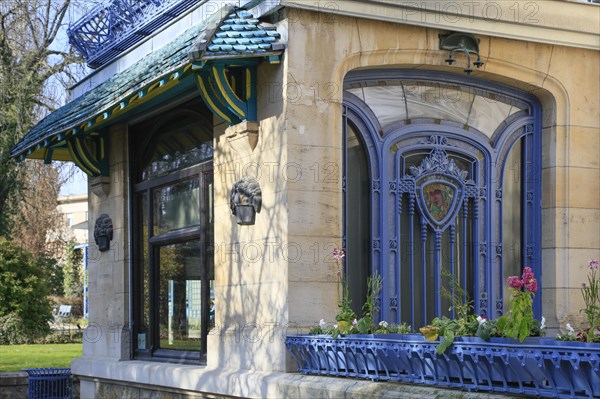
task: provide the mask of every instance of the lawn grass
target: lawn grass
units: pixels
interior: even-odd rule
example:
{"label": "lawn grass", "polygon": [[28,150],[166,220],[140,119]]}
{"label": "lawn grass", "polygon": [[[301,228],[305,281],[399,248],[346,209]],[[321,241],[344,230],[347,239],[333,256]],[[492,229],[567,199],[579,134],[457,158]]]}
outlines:
{"label": "lawn grass", "polygon": [[70,367],[71,360],[82,355],[82,343],[74,344],[42,344],[20,345],[0,345],[0,372],[19,371],[24,368],[40,368],[63,367]]}

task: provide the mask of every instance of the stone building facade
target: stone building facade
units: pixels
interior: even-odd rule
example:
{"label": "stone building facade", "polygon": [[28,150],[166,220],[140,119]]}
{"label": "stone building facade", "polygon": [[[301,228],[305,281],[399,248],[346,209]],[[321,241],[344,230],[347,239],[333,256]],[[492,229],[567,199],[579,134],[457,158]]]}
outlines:
{"label": "stone building facade", "polygon": [[[75,125],[82,127],[79,135],[99,132],[104,156],[96,155],[90,178],[89,217],[92,222],[105,213],[112,219],[113,233],[110,249],[89,258],[89,320],[82,357],[72,362],[73,373],[80,377],[82,397],[122,397],[130,391],[143,398],[146,392],[190,396],[280,397],[306,394],[307,385],[332,392],[353,385],[347,381],[329,385],[316,377],[298,377],[284,344],[286,334],[306,331],[322,319],[333,321],[338,308],[339,283],[331,253],[334,247],[345,247],[354,305],[360,303],[367,274],[382,273],[381,319],[418,325],[443,311],[446,304],[435,295],[445,281],[441,274],[444,266],[461,276],[478,312],[494,319],[505,310],[504,278],[530,264],[541,279],[535,310],[554,334],[567,323],[582,324],[580,285],[586,279],[588,259],[600,257],[600,86],[598,81],[600,8],[595,4],[559,1],[486,3],[375,1],[281,2],[239,2],[249,15],[201,1],[169,25],[106,64],[74,87]],[[240,19],[255,19],[269,27],[282,46],[270,49],[276,57],[247,65],[245,56],[194,56],[195,39],[231,18],[232,11]],[[200,83],[187,78],[225,62],[224,73],[246,112],[227,122]],[[260,183],[262,205],[253,225],[238,225],[231,211],[231,188],[238,180],[250,177]],[[448,65],[449,49],[440,49],[441,36],[459,32],[463,41],[475,38],[477,53],[470,53],[471,73],[462,46]],[[236,86],[235,67],[256,75],[254,94]],[[37,139],[66,133],[72,126],[42,122]],[[40,156],[42,150],[33,139],[18,146],[14,155]],[[177,340],[173,314],[185,317],[184,343]],[[446,210],[437,217],[431,205],[436,194],[444,195]],[[180,268],[178,277],[164,277],[156,270],[171,263]],[[178,279],[186,285],[185,310],[177,308]],[[94,92],[101,108],[76,102]],[[361,392],[375,392],[377,383],[360,382]],[[200,296],[196,317],[191,292],[197,288]],[[199,204],[200,210],[183,217],[190,204]],[[223,98],[225,116],[236,107]],[[200,321],[198,333],[191,333],[191,319]],[[200,272],[188,268],[192,261],[203,263]],[[190,185],[178,195],[174,187],[183,182]],[[191,55],[174,60],[176,50]],[[183,154],[196,160],[176,162]],[[188,351],[190,341],[203,347]],[[484,65],[472,66],[478,55]]]}

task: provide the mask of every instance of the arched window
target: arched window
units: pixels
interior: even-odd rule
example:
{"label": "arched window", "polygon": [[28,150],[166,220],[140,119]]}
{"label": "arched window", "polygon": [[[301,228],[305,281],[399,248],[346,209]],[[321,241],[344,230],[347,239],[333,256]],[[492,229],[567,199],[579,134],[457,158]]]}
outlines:
{"label": "arched window", "polygon": [[207,335],[212,323],[211,305],[213,300],[213,228],[212,117],[206,109],[202,110],[200,100],[196,99],[170,112],[130,127],[131,164],[133,200],[132,209],[133,278],[132,287],[135,357],[139,359],[153,359],[183,362],[199,362],[205,360]]}
{"label": "arched window", "polygon": [[[531,266],[541,282],[541,168],[540,109],[534,97],[488,82],[462,79],[450,74],[395,70],[361,71],[347,75],[344,88],[345,196],[345,234],[348,253],[347,270],[352,292],[364,293],[364,272],[381,274],[384,280],[380,300],[381,318],[399,323],[407,322],[416,327],[427,324],[436,316],[453,316],[442,290],[452,291],[451,279],[455,279],[473,303],[475,312],[493,318],[503,314],[508,303],[505,284],[507,276],[520,274],[523,266]],[[541,291],[535,297],[534,312],[540,316],[541,296]]]}

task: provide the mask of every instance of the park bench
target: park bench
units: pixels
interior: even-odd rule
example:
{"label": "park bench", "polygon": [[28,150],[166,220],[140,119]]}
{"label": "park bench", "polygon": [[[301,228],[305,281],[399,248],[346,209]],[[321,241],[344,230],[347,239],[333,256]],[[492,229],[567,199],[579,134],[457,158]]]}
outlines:
{"label": "park bench", "polygon": [[71,313],[72,305],[60,305],[58,312],[54,315],[55,321],[62,320],[71,317]]}

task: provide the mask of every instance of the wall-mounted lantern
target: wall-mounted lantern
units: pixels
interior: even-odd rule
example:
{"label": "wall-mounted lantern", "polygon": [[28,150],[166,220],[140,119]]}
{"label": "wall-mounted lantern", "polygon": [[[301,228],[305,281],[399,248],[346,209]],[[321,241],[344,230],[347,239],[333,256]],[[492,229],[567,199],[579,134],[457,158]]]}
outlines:
{"label": "wall-mounted lantern", "polygon": [[262,194],[259,183],[254,178],[246,177],[237,181],[232,187],[230,197],[230,206],[232,214],[236,217],[236,221],[238,225],[255,225],[255,214],[260,212],[262,204]]}
{"label": "wall-mounted lantern", "polygon": [[98,250],[102,252],[110,250],[110,242],[113,238],[113,226],[112,221],[107,214],[101,214],[96,220],[94,230],[94,236],[95,242],[98,247]]}
{"label": "wall-mounted lantern", "polygon": [[480,60],[479,49],[479,40],[474,35],[466,33],[455,32],[448,34],[439,34],[440,44],[439,46],[440,50],[446,50],[450,52],[448,58],[444,61],[450,65],[451,65],[455,62],[454,53],[458,51],[464,53],[467,57],[467,67],[463,71],[469,75],[474,71],[471,67],[471,55],[476,55],[478,59],[472,63],[478,68],[484,65],[484,62]]}

